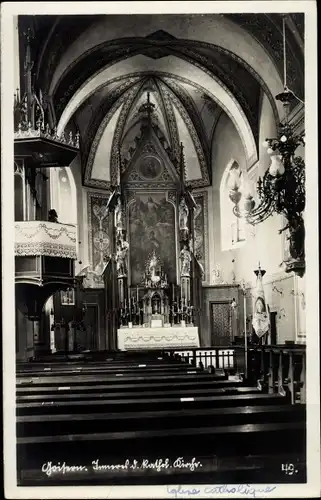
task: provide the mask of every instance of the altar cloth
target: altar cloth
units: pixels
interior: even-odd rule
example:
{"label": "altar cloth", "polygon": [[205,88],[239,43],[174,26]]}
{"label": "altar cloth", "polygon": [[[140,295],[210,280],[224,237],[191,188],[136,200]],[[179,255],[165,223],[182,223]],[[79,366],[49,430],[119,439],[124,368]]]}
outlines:
{"label": "altar cloth", "polygon": [[123,351],[126,350],[153,349],[174,348],[189,348],[200,347],[198,327],[187,326],[183,327],[178,325],[171,327],[154,328],[148,327],[121,328],[117,330],[118,349]]}

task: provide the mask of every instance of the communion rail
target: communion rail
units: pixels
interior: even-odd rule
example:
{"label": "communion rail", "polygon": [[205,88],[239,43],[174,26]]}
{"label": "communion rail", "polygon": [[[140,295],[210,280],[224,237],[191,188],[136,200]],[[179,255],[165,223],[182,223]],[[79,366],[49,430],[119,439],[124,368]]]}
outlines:
{"label": "communion rail", "polygon": [[250,345],[246,352],[244,346],[215,346],[207,348],[181,349],[166,349],[162,351],[166,354],[177,358],[194,366],[207,370],[224,370],[228,375],[240,375],[250,384],[257,385],[262,391],[270,393],[277,393],[284,395],[289,392],[292,404],[306,402],[306,350],[305,345],[264,345],[256,346]]}
{"label": "communion rail", "polygon": [[202,366],[205,370],[211,367],[215,369],[223,369],[230,372],[237,371],[236,349],[234,347],[212,347],[208,348],[180,349],[166,349],[163,351],[171,356],[179,357],[182,360],[196,367]]}

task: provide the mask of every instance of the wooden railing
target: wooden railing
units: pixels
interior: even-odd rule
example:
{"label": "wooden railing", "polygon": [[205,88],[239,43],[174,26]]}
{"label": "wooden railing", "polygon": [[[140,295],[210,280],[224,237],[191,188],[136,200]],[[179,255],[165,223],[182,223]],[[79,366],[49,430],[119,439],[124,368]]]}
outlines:
{"label": "wooden railing", "polygon": [[237,362],[236,351],[235,347],[212,347],[210,348],[180,349],[165,349],[164,352],[169,355],[178,357],[184,361],[191,364],[193,366],[203,368],[207,370],[211,368],[218,369],[223,369],[231,372],[235,371],[235,372],[239,371]]}
{"label": "wooden railing", "polygon": [[278,393],[284,395],[287,390],[290,394],[292,405],[297,402],[306,403],[306,350],[305,345],[267,345],[265,346],[251,346],[248,350],[248,380],[251,382],[256,382],[258,386],[270,393]]}
{"label": "wooden railing", "polygon": [[[265,346],[251,346],[246,350],[241,346],[226,346],[192,349],[165,349],[163,352],[171,357],[175,357],[194,366],[208,371],[215,370],[224,370],[230,375],[239,375],[249,384],[257,385],[259,389],[270,394],[275,393],[282,395],[289,395],[292,404],[306,402],[306,350],[305,345],[267,345]],[[247,356],[247,364],[245,361]]]}

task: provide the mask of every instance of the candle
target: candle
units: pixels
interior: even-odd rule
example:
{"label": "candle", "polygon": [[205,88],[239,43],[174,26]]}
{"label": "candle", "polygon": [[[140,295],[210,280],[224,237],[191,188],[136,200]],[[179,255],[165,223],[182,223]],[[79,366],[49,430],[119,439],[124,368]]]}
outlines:
{"label": "candle", "polygon": [[139,295],[138,286],[136,287],[137,295],[137,304],[139,300]]}
{"label": "candle", "polygon": [[172,284],[172,300],[174,303],[174,284]]}

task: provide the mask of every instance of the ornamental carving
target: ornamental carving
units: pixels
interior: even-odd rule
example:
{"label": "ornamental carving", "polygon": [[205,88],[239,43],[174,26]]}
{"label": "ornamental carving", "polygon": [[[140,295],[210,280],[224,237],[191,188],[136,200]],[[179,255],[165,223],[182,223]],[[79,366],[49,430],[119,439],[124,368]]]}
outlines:
{"label": "ornamental carving", "polygon": [[47,256],[77,259],[76,248],[76,226],[57,223],[34,221],[22,221],[15,224],[15,254],[18,256],[37,256],[42,255]]}
{"label": "ornamental carving", "polygon": [[89,266],[91,273],[95,273],[100,276],[105,266],[106,261],[110,256],[111,249],[110,230],[110,217],[107,205],[110,194],[109,191],[103,194],[95,192],[88,192],[88,234],[89,256]]}

